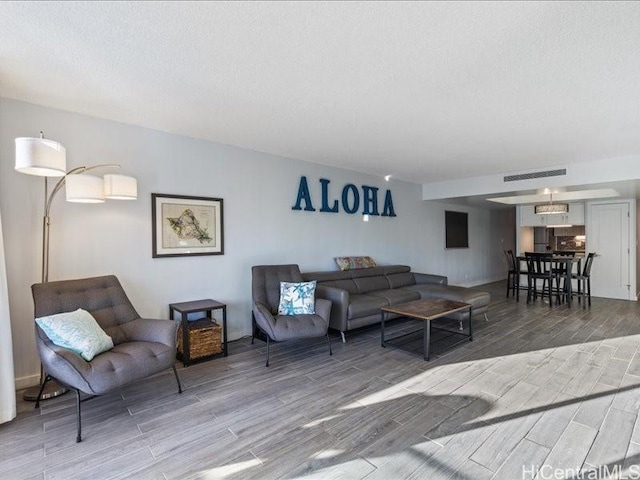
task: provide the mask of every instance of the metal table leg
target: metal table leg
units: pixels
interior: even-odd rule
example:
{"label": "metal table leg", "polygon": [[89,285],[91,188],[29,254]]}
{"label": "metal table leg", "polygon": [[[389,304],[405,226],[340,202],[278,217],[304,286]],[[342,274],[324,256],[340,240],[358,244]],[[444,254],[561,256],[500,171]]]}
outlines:
{"label": "metal table leg", "polygon": [[423,335],[423,356],[425,361],[429,361],[429,354],[430,336],[431,324],[429,320],[425,320],[423,330],[424,328]]}

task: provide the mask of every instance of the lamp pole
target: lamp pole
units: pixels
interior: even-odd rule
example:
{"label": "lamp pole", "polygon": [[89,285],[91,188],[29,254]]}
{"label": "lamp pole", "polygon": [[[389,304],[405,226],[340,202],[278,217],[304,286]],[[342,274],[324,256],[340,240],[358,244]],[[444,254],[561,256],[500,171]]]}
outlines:
{"label": "lamp pole", "polygon": [[[101,164],[89,167],[83,166],[74,168],[61,177],[55,185],[50,194],[48,190],[48,177],[44,177],[44,210],[43,221],[42,254],[41,279],[42,283],[48,283],[49,273],[50,213],[53,201],[56,195],[64,186],[68,175],[81,174],[94,169],[101,168],[120,168],[120,165],[114,164]],[[37,401],[39,395],[41,400],[57,397],[67,392],[69,390],[58,383],[52,380],[48,382],[43,386],[45,379],[44,370],[41,363],[40,370],[40,380],[38,385],[25,390],[23,394],[23,399],[27,401]]]}

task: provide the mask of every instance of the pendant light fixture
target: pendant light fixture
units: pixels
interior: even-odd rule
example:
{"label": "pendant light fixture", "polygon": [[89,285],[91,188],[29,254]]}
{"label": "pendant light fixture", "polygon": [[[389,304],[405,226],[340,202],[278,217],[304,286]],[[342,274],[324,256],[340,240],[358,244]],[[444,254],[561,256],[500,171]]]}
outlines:
{"label": "pendant light fixture", "polygon": [[567,214],[569,210],[569,206],[568,203],[553,203],[552,197],[552,193],[550,193],[550,199],[549,203],[535,205],[534,210],[535,214]]}

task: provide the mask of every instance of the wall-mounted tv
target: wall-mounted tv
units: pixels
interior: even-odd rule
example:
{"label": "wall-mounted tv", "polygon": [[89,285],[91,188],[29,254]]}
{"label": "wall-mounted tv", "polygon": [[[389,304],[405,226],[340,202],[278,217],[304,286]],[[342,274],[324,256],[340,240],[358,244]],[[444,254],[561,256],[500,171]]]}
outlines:
{"label": "wall-mounted tv", "polygon": [[446,248],[469,248],[468,237],[468,213],[464,212],[449,211],[445,211],[445,222]]}

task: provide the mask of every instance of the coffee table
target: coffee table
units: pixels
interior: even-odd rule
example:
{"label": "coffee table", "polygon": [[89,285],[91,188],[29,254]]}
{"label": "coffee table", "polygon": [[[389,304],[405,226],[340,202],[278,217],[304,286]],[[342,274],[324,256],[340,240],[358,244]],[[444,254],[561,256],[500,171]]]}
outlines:
{"label": "coffee table", "polygon": [[[431,320],[444,317],[453,313],[466,310],[469,310],[469,332],[467,336],[471,342],[473,340],[471,319],[472,315],[472,305],[466,303],[439,298],[432,299],[423,299],[381,308],[381,346],[386,348],[385,337],[385,321],[388,313],[392,313],[402,316],[416,319],[424,321],[423,330],[423,356],[425,361],[429,361],[429,349],[431,330]],[[436,329],[464,335],[463,333],[446,328],[434,327]],[[388,339],[391,340],[412,334],[419,330],[411,332]]]}

